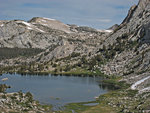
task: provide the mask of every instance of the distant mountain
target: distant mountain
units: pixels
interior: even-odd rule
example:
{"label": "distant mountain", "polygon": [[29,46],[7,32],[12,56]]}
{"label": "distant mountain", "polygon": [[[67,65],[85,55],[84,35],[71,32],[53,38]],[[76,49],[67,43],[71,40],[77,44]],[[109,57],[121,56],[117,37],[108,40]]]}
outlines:
{"label": "distant mountain", "polygon": [[[17,48],[35,48],[44,49],[46,54],[41,57],[41,60],[44,61],[50,60],[56,58],[56,59],[66,57],[70,55],[75,52],[75,53],[79,53],[82,55],[92,53],[94,54],[97,50],[97,46],[99,46],[102,42],[109,34],[102,31],[100,32],[97,30],[89,27],[83,26],[79,26],[67,25],[57,20],[39,17],[35,17],[30,20],[30,21],[26,22],[22,20],[2,21],[0,23],[0,47]],[[37,60],[38,58],[40,56],[37,56]],[[36,59],[31,59],[34,60]]]}
{"label": "distant mountain", "polygon": [[29,23],[34,24],[39,24],[43,26],[50,27],[48,28],[60,30],[68,33],[71,33],[70,28],[69,26],[59,21],[54,19],[46,18],[35,17],[33,18],[29,21]]}
{"label": "distant mountain", "polygon": [[[3,47],[8,47],[31,48],[40,48],[44,49],[49,47],[52,43],[50,42],[53,40],[55,40],[53,44],[59,43],[58,42],[58,38],[60,39],[64,39],[68,38],[72,39],[72,37],[74,37],[79,38],[79,33],[87,35],[93,32],[94,34],[98,33],[100,35],[102,34],[100,33],[95,29],[87,27],[73,27],[69,25],[67,25],[59,21],[52,19],[45,18],[39,17],[34,17],[34,18],[27,22],[20,20],[4,21],[0,21],[0,41],[1,39],[0,46]],[[82,39],[80,38],[79,40],[85,39],[85,37]],[[80,36],[82,37],[81,34]],[[89,37],[88,35],[87,38]]]}
{"label": "distant mountain", "polygon": [[117,24],[114,25],[107,30],[111,30],[116,31],[114,30],[118,29],[119,25]]}

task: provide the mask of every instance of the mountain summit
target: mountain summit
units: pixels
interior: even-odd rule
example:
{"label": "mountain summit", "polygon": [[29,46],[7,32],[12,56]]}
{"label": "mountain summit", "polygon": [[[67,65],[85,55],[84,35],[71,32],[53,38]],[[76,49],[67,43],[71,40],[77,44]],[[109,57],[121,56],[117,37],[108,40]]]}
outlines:
{"label": "mountain summit", "polygon": [[69,33],[71,32],[69,26],[57,20],[48,18],[36,17],[32,18],[29,22],[32,24],[38,24],[49,27],[50,28],[59,30]]}

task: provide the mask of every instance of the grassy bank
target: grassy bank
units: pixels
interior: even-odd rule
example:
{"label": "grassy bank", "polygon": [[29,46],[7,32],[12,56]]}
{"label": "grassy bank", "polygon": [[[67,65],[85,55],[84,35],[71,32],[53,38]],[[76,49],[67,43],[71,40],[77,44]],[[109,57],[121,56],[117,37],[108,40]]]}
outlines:
{"label": "grassy bank", "polygon": [[82,68],[73,68],[75,69],[65,72],[52,72],[56,74],[69,75],[76,75],[89,76],[101,76],[102,77],[103,76],[104,78],[104,74],[97,70],[98,71],[92,71]]}
{"label": "grassy bank", "polygon": [[[105,79],[103,80],[103,84],[112,89],[116,89],[115,91],[111,91],[106,94],[100,96],[94,101],[89,102],[73,103],[69,104],[65,106],[66,109],[62,112],[65,113],[72,113],[72,111],[74,111],[78,113],[117,113],[116,109],[108,105],[106,100],[103,98],[109,97],[113,97],[115,92],[117,94],[118,91],[124,88],[123,86],[125,85],[122,85],[126,83],[121,82],[121,83],[117,81],[121,79],[118,77],[112,77],[111,79],[109,78],[110,79]],[[85,105],[87,104],[91,103],[89,104],[94,103],[98,103],[98,105],[94,106],[89,106]],[[120,88],[117,87],[121,84],[122,87],[118,87]],[[108,78],[107,75],[106,77]]]}
{"label": "grassy bank", "polygon": [[[77,113],[116,113],[115,110],[116,109],[114,109],[109,106],[105,104],[102,103],[104,102],[99,102],[98,100],[96,101],[88,102],[76,103],[72,103],[65,106],[67,108],[63,111],[61,112],[64,113],[72,113],[73,111]],[[94,106],[88,106],[84,104],[90,104],[91,103],[98,103],[98,105]]]}
{"label": "grassy bank", "polygon": [[[127,82],[119,81],[121,77],[118,77],[109,79],[103,81],[105,85],[110,85],[113,90],[107,93],[108,94],[101,95],[94,101],[89,102],[73,103],[69,104],[64,107],[67,108],[63,111],[60,112],[66,113],[70,113],[74,112],[79,113],[134,113],[142,113],[150,104],[149,102],[150,100],[146,98],[142,95],[138,95],[138,91],[136,90],[131,90],[129,87],[131,86],[128,84],[125,83]],[[84,105],[89,103],[97,103],[99,104],[94,106],[90,106]],[[150,95],[148,96],[149,98],[150,96]],[[147,95],[149,94],[148,92]]]}
{"label": "grassy bank", "polygon": [[51,74],[54,75],[63,75],[72,76],[70,75],[79,76],[100,76],[105,78],[109,78],[110,77],[104,74],[100,72],[102,71],[97,70],[93,71],[83,68],[81,68],[77,67],[71,70],[67,71],[60,71],[62,72],[58,71],[57,72],[55,71],[48,71],[50,70],[45,71],[41,71],[27,70],[22,71],[18,70],[20,71],[16,70],[20,67],[18,66],[14,67],[6,67],[1,70],[3,70],[1,74],[4,73],[11,73],[9,74],[17,73],[23,75],[44,75],[42,76]]}

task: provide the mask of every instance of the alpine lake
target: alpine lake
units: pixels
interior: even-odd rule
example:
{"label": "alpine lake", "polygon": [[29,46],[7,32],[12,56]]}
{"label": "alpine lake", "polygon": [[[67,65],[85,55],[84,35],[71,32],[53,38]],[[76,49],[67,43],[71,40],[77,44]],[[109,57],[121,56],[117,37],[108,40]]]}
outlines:
{"label": "alpine lake", "polygon": [[[31,92],[35,100],[37,100],[42,104],[52,105],[54,110],[56,110],[65,105],[69,103],[86,102],[91,101],[95,101],[98,96],[106,93],[110,90],[102,84],[102,78],[97,76],[73,76],[57,75],[50,75],[52,74],[46,75],[30,75],[10,74],[2,74],[4,75],[0,76],[0,80],[4,79],[2,78],[7,78],[9,79],[5,81],[1,81],[1,83],[11,86],[11,88],[9,88],[5,91],[9,93],[21,91],[25,93],[27,92]],[[95,105],[97,104],[96,102]]]}

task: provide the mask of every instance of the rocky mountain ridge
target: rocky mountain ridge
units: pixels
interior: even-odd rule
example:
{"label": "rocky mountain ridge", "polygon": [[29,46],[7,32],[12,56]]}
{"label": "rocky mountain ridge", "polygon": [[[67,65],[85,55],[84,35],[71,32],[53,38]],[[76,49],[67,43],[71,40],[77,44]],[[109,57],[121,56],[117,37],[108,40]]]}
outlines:
{"label": "rocky mountain ridge", "polygon": [[[115,54],[117,55],[111,61],[104,65],[103,65],[101,69],[102,69],[104,73],[112,75],[120,75],[124,76],[125,80],[126,80],[130,83],[134,83],[142,78],[149,76],[149,72],[150,66],[149,62],[150,48],[149,44],[150,38],[149,39],[150,33],[150,0],[140,0],[138,4],[139,5],[135,5],[129,10],[129,14],[120,26],[119,30],[118,30],[105,40],[104,45],[110,46],[111,45],[118,45],[118,47],[120,42],[122,44],[120,47],[123,47],[123,51],[122,49],[119,54]],[[144,88],[139,85],[138,84],[137,88],[142,90]],[[127,49],[127,48],[130,44],[130,48]],[[150,79],[147,79],[147,83],[149,81]]]}
{"label": "rocky mountain ridge", "polygon": [[41,59],[47,60],[47,59],[51,60],[53,58],[60,58],[65,57],[73,53],[73,52],[77,52],[83,54],[85,54],[96,51],[96,46],[100,45],[109,33],[108,33],[104,31],[99,31],[95,29],[87,27],[81,27],[69,25],[66,25],[61,22],[57,21],[57,20],[45,18],[36,17],[27,22],[20,20],[4,21],[0,21],[2,22],[0,26],[0,46],[2,47],[15,48],[13,47],[22,48],[35,48],[44,49],[48,54],[43,58]]}
{"label": "rocky mountain ridge", "polygon": [[[30,46],[31,44],[32,48],[46,48],[49,46],[45,43],[49,40],[55,38],[57,41],[56,37],[61,37],[61,36],[65,39],[65,37],[72,38],[74,37],[79,38],[75,35],[90,35],[87,33],[92,33],[90,36],[94,33],[96,34],[96,33],[100,35],[104,33],[99,32],[95,29],[94,29],[87,27],[77,27],[79,26],[74,27],[62,23],[62,22],[52,19],[36,17],[27,22],[20,20],[5,21],[1,21],[0,26],[0,36],[1,42],[0,46],[3,47],[17,47],[21,48],[22,45],[22,48],[30,48],[29,44]],[[36,38],[39,39],[38,35],[45,35],[45,37],[40,36],[42,40],[41,39],[41,43],[37,43],[37,39],[36,41],[35,36],[36,34]],[[13,43],[17,43],[15,44],[13,46]],[[42,46],[42,42],[44,43]],[[78,34],[76,33],[77,31],[78,33]],[[65,36],[63,37],[62,35],[63,35]],[[50,43],[49,45],[51,45]],[[45,38],[46,37],[48,38]],[[85,40],[85,37],[84,38]]]}

